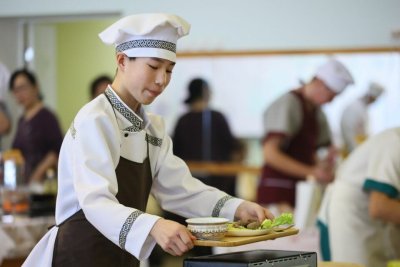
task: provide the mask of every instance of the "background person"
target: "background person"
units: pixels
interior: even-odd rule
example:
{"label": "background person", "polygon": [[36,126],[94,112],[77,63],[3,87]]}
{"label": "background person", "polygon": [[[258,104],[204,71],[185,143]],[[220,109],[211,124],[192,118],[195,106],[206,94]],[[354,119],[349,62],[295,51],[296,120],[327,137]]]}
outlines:
{"label": "background person", "polygon": [[112,78],[106,75],[102,75],[97,77],[92,81],[90,88],[91,101],[93,99],[104,92],[106,89],[108,85],[112,84]]}
{"label": "background person", "polygon": [[[207,162],[223,162],[225,163],[233,161],[236,155],[240,153],[239,141],[233,136],[225,116],[221,113],[211,109],[209,105],[211,96],[211,92],[210,87],[207,81],[201,78],[194,78],[189,83],[188,88],[188,96],[184,102],[190,110],[178,119],[173,136],[173,148],[174,154],[186,161]],[[217,188],[227,193],[232,196],[236,196],[236,176],[225,176],[205,174],[201,176],[196,177],[206,184]],[[195,247],[191,253],[197,256],[212,254],[211,247]],[[185,225],[185,218],[169,212],[165,212],[165,217]]]}
{"label": "background person", "polygon": [[368,137],[368,124],[369,120],[368,115],[368,107],[376,101],[384,91],[384,87],[378,83],[372,82],[369,86],[367,92],[360,98],[355,101],[351,102],[344,110],[341,117],[341,130],[345,152],[346,155],[356,148],[357,144],[358,145]]}
{"label": "background person", "polygon": [[12,144],[12,148],[20,150],[24,159],[24,173],[26,182],[41,182],[45,177],[46,171],[52,168],[57,169],[58,157],[63,137],[58,121],[54,113],[45,106],[42,101],[37,80],[33,73],[25,69],[16,70],[11,76],[9,87],[18,104],[23,108],[23,113],[18,121],[16,133]]}
{"label": "background person", "polygon": [[[173,148],[174,154],[186,161],[225,162],[231,162],[238,159],[243,152],[239,142],[233,135],[226,119],[222,113],[210,108],[211,91],[208,83],[203,78],[196,78],[191,80],[188,86],[188,98],[184,101],[190,110],[181,116],[178,120],[174,130],[173,139],[174,146]],[[236,185],[236,176],[227,176],[207,175],[204,177],[197,177],[208,185],[215,187],[231,195],[235,195]]]}
{"label": "background person", "polygon": [[184,225],[145,212],[150,191],[163,209],[175,212],[184,217],[226,217],[232,220],[236,218],[246,220],[252,218],[260,220],[273,217],[268,210],[255,203],[234,198],[219,190],[205,185],[191,176],[188,168],[183,161],[172,153],[173,144],[166,132],[162,118],[154,114],[146,113],[142,105],[149,105],[164,91],[170,81],[176,58],[176,43],[179,38],[188,34],[190,26],[186,21],[175,15],[158,13],[133,15],[122,18],[98,35],[105,44],[114,44],[116,49],[115,57],[117,66],[117,73],[113,82],[104,93],[88,103],[78,112],[64,140],[60,154],[59,173],[59,187],[56,210],[56,226],[51,229],[34,248],[24,265],[45,267],[70,266],[139,266],[139,261],[147,258],[156,244],[172,255],[181,255],[193,247],[194,237]]}
{"label": "background person", "polygon": [[392,128],[374,136],[368,139],[351,153],[340,166],[334,183],[329,186],[320,211],[318,224],[321,231],[321,249],[324,260],[329,260],[341,262],[352,262],[362,264],[367,267],[386,267],[388,260],[400,259],[400,149],[400,128]]}
{"label": "background person", "polygon": [[331,101],[349,85],[354,82],[351,74],[343,64],[336,60],[330,59],[318,68],[314,77],[310,82],[299,88],[289,92],[280,97],[269,106],[264,115],[264,122],[265,132],[263,142],[264,165],[262,169],[261,179],[258,189],[257,199],[258,203],[277,206],[281,210],[292,209],[295,205],[295,192],[297,180],[305,180],[307,176],[313,176],[319,181],[325,183],[330,182],[333,178],[333,168],[334,150],[330,150],[324,162],[318,162],[316,153],[318,148],[331,145],[330,131],[327,120],[321,108],[322,105]]}

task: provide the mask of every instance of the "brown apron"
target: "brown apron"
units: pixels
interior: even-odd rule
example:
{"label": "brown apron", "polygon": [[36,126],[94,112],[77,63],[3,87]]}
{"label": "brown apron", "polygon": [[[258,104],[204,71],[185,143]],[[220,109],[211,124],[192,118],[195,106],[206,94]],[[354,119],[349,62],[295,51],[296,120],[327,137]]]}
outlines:
{"label": "brown apron", "polygon": [[[52,267],[89,267],[93,266],[100,267],[120,266],[134,267],[139,266],[140,262],[133,256],[129,253],[113,243],[104,236],[86,219],[83,211],[80,210],[58,226],[59,228],[55,243]],[[116,169],[116,173],[118,184],[118,192],[116,197],[121,204],[143,211],[145,210],[152,183],[152,179],[149,156],[149,149],[147,144],[147,157],[143,163],[139,163],[133,162],[121,157],[118,165]]]}
{"label": "brown apron", "polygon": [[[307,110],[306,101],[303,96],[296,91],[292,91],[290,92],[300,99],[303,117],[301,126],[297,133],[292,138],[285,148],[283,152],[298,161],[308,165],[313,165],[315,160],[314,156],[317,149],[317,140],[319,133],[319,126],[316,113],[317,111],[315,108]],[[290,204],[293,208],[295,205],[296,184],[299,180],[298,177],[292,176],[280,171],[269,165],[265,164],[262,169],[261,180],[258,189],[257,202],[264,204],[285,203]]]}

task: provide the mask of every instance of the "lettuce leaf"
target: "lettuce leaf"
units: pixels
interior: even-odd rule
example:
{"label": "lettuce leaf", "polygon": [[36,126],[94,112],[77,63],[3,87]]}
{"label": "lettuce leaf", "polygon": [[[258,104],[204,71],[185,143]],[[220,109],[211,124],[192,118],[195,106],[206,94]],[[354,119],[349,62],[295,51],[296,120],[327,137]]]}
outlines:
{"label": "lettuce leaf", "polygon": [[272,226],[273,222],[269,219],[265,219],[261,224],[261,229],[268,229],[272,228]]}
{"label": "lettuce leaf", "polygon": [[282,214],[275,218],[272,223],[272,227],[287,224],[294,224],[293,214],[291,213],[282,213]]}

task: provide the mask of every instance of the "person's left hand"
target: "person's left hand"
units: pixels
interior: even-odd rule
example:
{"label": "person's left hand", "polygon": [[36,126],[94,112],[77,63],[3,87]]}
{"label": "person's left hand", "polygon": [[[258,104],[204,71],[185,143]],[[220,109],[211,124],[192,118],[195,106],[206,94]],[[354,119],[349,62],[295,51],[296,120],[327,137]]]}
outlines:
{"label": "person's left hand", "polygon": [[266,218],[270,219],[274,218],[273,214],[267,209],[253,202],[245,201],[238,206],[238,207],[235,213],[235,220],[249,221],[250,220],[257,220],[260,222],[264,221]]}

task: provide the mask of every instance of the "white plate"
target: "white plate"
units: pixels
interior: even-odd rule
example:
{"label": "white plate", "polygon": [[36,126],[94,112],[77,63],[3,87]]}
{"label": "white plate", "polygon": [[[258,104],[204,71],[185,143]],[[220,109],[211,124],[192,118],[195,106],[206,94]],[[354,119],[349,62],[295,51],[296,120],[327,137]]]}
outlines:
{"label": "white plate", "polygon": [[263,235],[268,233],[272,230],[270,229],[259,229],[255,230],[247,229],[239,229],[235,230],[229,229],[226,235],[229,236],[254,236]]}
{"label": "white plate", "polygon": [[284,224],[282,225],[276,226],[272,228],[274,231],[279,231],[277,232],[282,231],[283,231],[288,229],[294,226],[294,224]]}

